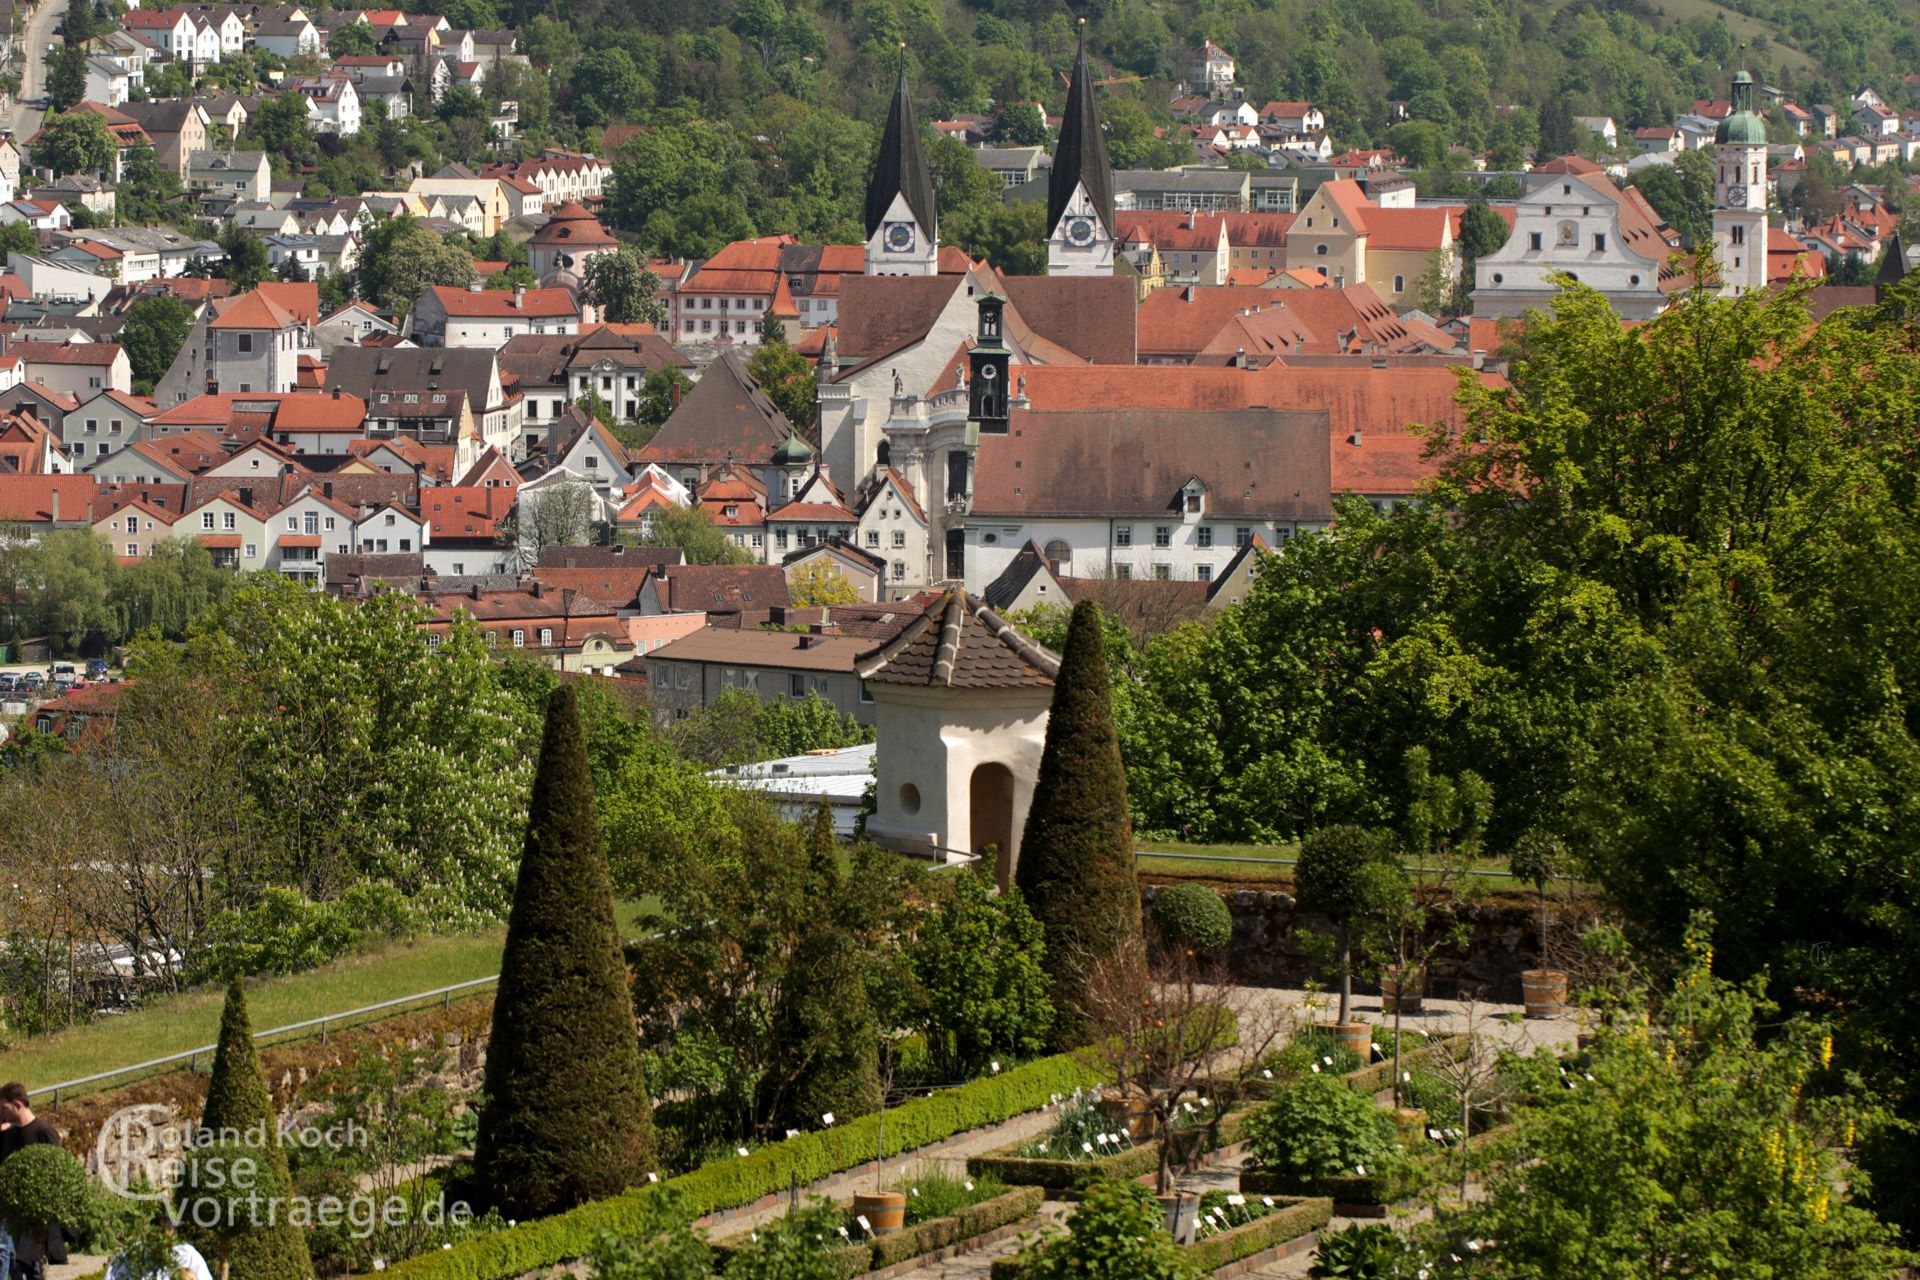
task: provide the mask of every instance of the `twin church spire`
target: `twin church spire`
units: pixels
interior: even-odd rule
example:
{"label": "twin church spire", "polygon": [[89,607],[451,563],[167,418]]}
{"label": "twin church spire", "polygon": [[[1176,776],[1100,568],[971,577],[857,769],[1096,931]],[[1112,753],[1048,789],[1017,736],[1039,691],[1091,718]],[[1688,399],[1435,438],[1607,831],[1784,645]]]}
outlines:
{"label": "twin church spire", "polygon": [[[1048,185],[1049,273],[1057,275],[1105,275],[1113,271],[1115,246],[1113,180],[1093,93],[1094,83],[1087,59],[1083,30]],[[937,210],[934,189],[909,95],[904,54],[865,201],[866,274],[932,275],[938,272]]]}

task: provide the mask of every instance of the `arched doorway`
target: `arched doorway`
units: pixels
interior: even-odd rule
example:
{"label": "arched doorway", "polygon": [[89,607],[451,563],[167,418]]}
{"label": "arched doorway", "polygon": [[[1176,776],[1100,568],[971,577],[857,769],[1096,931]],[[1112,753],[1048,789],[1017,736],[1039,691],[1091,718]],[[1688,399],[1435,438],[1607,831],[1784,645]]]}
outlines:
{"label": "arched doorway", "polygon": [[1011,881],[1014,796],[1014,776],[1005,764],[987,763],[975,767],[970,784],[970,852],[985,855],[990,845],[995,851],[995,878],[1004,889]]}

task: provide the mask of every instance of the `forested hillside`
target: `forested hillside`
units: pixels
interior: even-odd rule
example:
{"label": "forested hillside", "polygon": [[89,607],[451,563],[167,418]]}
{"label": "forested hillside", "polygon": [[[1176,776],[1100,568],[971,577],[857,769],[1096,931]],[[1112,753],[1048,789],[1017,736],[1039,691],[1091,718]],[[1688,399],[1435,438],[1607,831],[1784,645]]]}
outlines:
{"label": "forested hillside", "polygon": [[[543,75],[498,88],[522,99],[528,142],[608,147],[626,163],[612,218],[663,252],[705,253],[737,235],[778,230],[839,239],[854,234],[864,170],[902,46],[925,120],[1039,99],[1057,112],[1082,15],[1095,61],[1111,71],[1102,99],[1116,165],[1173,164],[1187,157],[1154,135],[1195,43],[1209,37],[1237,56],[1240,82],[1252,99],[1310,99],[1323,105],[1337,146],[1381,141],[1399,103],[1415,119],[1438,123],[1452,142],[1509,156],[1537,143],[1548,105],[1614,117],[1622,127],[1667,123],[1697,97],[1724,97],[1730,72],[1743,65],[1803,102],[1843,101],[1859,83],[1872,83],[1891,104],[1913,100],[1920,70],[1920,1],[1870,0],[1838,7],[1813,0],[1742,0],[1739,12],[1708,0],[1584,2],[1359,0],[1338,6],[1301,0],[1146,4],[1120,0],[1074,8],[1028,0],[724,0],[712,5],[659,0],[457,0],[442,8],[458,26],[513,25]],[[980,250],[1025,239],[1021,213],[962,215],[950,238]],[[957,214],[994,196],[959,154],[941,154],[943,208]]]}

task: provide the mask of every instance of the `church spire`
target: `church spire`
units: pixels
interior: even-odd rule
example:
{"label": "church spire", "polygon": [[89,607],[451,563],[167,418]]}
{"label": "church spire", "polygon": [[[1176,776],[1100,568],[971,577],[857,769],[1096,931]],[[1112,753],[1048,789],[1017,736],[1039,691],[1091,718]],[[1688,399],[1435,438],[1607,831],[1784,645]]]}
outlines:
{"label": "church spire", "polygon": [[1048,226],[1057,229],[1063,215],[1074,201],[1076,190],[1083,190],[1107,236],[1114,234],[1114,203],[1112,179],[1103,132],[1093,98],[1093,80],[1086,55],[1084,23],[1083,19],[1075,67],[1065,107],[1049,183]]}
{"label": "church spire", "polygon": [[868,239],[868,273],[929,273],[937,259],[937,212],[933,185],[908,91],[903,44],[898,79],[869,184],[865,205],[865,227]]}

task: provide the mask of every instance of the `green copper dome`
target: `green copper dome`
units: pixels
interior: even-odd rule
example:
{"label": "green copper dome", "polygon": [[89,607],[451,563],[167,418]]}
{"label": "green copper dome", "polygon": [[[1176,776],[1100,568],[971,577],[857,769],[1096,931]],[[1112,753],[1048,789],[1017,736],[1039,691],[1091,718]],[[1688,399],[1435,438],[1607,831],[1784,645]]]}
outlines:
{"label": "green copper dome", "polygon": [[799,437],[797,431],[790,431],[789,436],[775,451],[772,461],[774,466],[797,466],[806,464],[812,459],[813,449]]}
{"label": "green copper dome", "polygon": [[1739,71],[1733,77],[1730,115],[1719,125],[1715,135],[1715,145],[1765,146],[1767,142],[1765,123],[1754,110],[1754,86],[1751,75],[1744,71]]}
{"label": "green copper dome", "polygon": [[1716,131],[1715,145],[1766,146],[1767,140],[1765,124],[1759,116],[1750,111],[1737,111],[1723,120]]}

